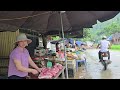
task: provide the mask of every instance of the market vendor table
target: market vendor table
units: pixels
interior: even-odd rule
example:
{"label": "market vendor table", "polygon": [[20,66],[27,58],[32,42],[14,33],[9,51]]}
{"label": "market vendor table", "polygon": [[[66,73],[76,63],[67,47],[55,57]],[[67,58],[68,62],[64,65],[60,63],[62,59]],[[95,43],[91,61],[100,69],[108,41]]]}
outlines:
{"label": "market vendor table", "polygon": [[61,73],[62,75],[62,79],[65,79],[65,73],[64,75],[65,65],[62,70],[54,77],[51,79],[57,79],[60,75]]}
{"label": "market vendor table", "polygon": [[[63,69],[58,72],[56,76],[51,79],[57,79],[62,73],[62,79],[65,79],[65,73],[64,75],[65,66],[63,66]],[[32,79],[39,79],[38,76],[38,75],[29,74],[29,75],[31,78]]]}

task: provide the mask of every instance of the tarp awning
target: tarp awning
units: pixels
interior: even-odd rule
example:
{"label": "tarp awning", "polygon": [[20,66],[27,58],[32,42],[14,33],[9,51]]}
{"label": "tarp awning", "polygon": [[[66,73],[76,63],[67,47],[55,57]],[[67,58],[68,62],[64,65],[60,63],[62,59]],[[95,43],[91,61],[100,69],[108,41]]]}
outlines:
{"label": "tarp awning", "polygon": [[[60,11],[0,11],[0,31],[13,31],[18,29],[19,28],[27,30],[34,30],[40,33],[47,34],[45,33],[50,34],[47,32],[53,32],[51,33],[57,32],[57,33],[61,31],[60,16]],[[66,12],[62,14],[63,18],[63,21],[64,31],[68,31],[81,30],[83,28],[93,27],[91,26],[94,24],[96,24],[97,20],[104,22],[102,21],[104,21],[112,18],[120,12],[118,11],[66,11]]]}

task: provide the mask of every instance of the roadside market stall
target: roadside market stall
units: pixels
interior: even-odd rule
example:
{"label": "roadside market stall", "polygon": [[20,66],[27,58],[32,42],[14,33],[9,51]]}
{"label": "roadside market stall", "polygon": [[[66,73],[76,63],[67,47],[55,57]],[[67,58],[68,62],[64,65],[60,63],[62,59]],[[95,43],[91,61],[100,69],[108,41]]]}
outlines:
{"label": "roadside market stall", "polygon": [[[57,11],[47,11],[49,12],[43,11],[9,11],[11,12],[5,11],[0,11],[0,31],[4,32],[5,31],[15,31],[19,29],[23,29],[27,31],[27,30],[32,31],[37,31],[37,32],[42,34],[49,35],[50,33],[54,34],[57,33],[61,33],[62,31],[62,37],[64,41],[64,31],[68,32],[71,31],[77,30],[81,30],[85,27],[90,27],[94,24],[95,24],[97,20],[103,21],[109,19],[113,17],[119,13],[119,11],[65,11],[67,12],[61,11],[63,12]],[[66,48],[64,47],[65,52],[66,52]],[[68,73],[66,69],[66,74]],[[5,45],[1,46],[1,48]],[[67,63],[65,66],[67,67]],[[66,58],[66,55],[65,56]],[[68,79],[68,76],[67,77]]]}

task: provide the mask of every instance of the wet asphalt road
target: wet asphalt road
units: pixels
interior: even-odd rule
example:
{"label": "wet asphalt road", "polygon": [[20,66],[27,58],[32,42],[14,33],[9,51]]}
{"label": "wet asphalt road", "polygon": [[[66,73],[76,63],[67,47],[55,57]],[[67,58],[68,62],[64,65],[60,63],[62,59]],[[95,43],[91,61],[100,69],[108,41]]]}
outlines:
{"label": "wet asphalt road", "polygon": [[87,71],[83,70],[84,69],[84,65],[83,67],[80,67],[79,74],[79,80],[80,78],[83,79],[120,79],[120,51],[110,51],[111,56],[111,60],[112,62],[109,66],[108,64],[108,68],[105,72],[103,69],[103,66],[102,65],[99,61],[98,57],[98,53],[99,49],[89,49],[85,52],[87,52]]}

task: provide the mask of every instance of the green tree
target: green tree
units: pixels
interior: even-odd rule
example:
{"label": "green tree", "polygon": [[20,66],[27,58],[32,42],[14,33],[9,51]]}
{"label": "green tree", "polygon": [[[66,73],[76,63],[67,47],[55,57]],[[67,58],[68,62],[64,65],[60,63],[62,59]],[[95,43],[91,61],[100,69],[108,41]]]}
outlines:
{"label": "green tree", "polygon": [[90,30],[90,28],[84,28],[83,31],[83,37],[82,41],[89,41],[90,40],[91,42],[92,38]]}

